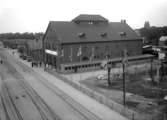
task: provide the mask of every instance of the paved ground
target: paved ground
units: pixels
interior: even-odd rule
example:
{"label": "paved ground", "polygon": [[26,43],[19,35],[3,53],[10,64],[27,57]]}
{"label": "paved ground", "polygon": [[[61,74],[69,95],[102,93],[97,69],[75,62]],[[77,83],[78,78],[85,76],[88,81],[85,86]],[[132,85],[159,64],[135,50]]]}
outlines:
{"label": "paved ground", "polygon": [[1,106],[0,109],[0,119],[5,120],[40,120],[44,119],[51,120],[55,120],[56,117],[50,117],[50,113],[45,111],[45,110],[49,110],[45,108],[47,106],[43,105],[43,110],[39,105],[41,102],[42,101],[38,101],[35,93],[28,84],[24,84],[20,81],[25,81],[25,80],[22,75],[18,73],[14,67],[10,64],[12,59],[8,59],[9,57],[1,51],[0,50],[0,55],[1,59],[3,56],[3,64],[0,64],[0,75],[1,89],[0,94],[1,92],[0,101]]}
{"label": "paved ground", "polygon": [[[83,80],[87,79],[91,77],[97,77],[99,75],[104,74],[102,75],[107,75],[107,73],[108,75],[107,70],[96,70],[98,71],[93,71],[80,73],[66,74],[62,74],[62,76],[66,77],[68,79],[73,81],[74,82],[78,83]],[[141,64],[139,65],[134,65],[130,67],[128,67],[128,71],[133,72],[136,70],[134,69],[139,69],[137,70],[142,69],[145,67],[145,68],[149,68],[151,66],[147,64]],[[120,68],[112,68],[111,71],[112,74],[121,73],[122,73],[122,69]]]}
{"label": "paved ground", "polygon": [[[0,78],[1,85],[1,92],[0,90],[1,96],[6,96],[2,94],[6,94],[6,93],[2,88],[5,84],[6,84],[9,89],[11,94],[12,94],[12,98],[14,99],[14,103],[15,102],[17,107],[21,112],[20,114],[24,117],[22,118],[26,120],[30,119],[35,120],[41,120],[40,115],[38,115],[38,110],[36,110],[36,109],[33,105],[32,101],[27,97],[22,97],[22,95],[27,95],[25,91],[23,89],[17,82],[16,78],[11,74],[13,74],[9,68],[7,68],[7,66],[6,62],[0,65],[0,72],[1,80]],[[0,117],[0,118],[4,118],[5,114],[2,114]],[[7,110],[9,107],[10,106],[6,106]],[[8,98],[3,97],[1,97],[5,99],[4,100]],[[2,106],[1,108],[3,108]],[[13,119],[15,119],[14,117]],[[2,55],[1,56],[2,58]],[[17,98],[19,99],[16,99]]]}
{"label": "paved ground", "polygon": [[[55,77],[44,71],[43,72],[43,68],[33,68],[33,71],[31,67],[30,69],[30,64],[26,62],[19,59],[18,60],[18,55],[16,54],[13,55],[10,51],[7,50],[7,53],[9,53],[12,57],[8,56],[11,58],[11,59],[15,68],[22,74],[23,74],[26,79],[29,83],[47,103],[50,107],[56,111],[56,113],[64,117],[64,119],[68,119],[75,120],[75,118],[72,118],[72,114],[69,114],[64,111],[68,111],[68,107],[64,107],[64,110],[63,108],[60,104],[60,102],[53,94],[53,92],[49,91],[41,85],[39,83],[35,78],[39,77],[39,76],[46,81],[50,83],[50,85],[57,87],[59,90],[63,91],[66,95],[70,96],[73,100],[77,101],[78,104],[82,106],[89,111],[97,116],[103,120],[127,120],[127,119],[114,111],[113,111],[104,105],[103,105],[99,103],[93,99],[75,89],[69,85],[65,83],[59,79]],[[16,61],[20,61],[21,62],[25,64],[20,65],[20,63],[18,64],[15,63],[15,59],[16,57]],[[74,111],[70,113],[76,114]],[[35,77],[34,79],[34,74],[36,74]],[[59,103],[57,104],[55,106],[55,103]],[[15,57],[13,58],[12,58],[13,56]],[[27,67],[28,65],[28,69]]]}

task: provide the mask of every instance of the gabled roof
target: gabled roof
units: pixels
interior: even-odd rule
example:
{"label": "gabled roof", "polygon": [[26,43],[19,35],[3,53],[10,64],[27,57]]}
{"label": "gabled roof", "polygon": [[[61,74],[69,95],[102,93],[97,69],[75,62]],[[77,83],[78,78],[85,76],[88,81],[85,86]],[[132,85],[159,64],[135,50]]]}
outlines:
{"label": "gabled roof", "polygon": [[[45,40],[49,39],[50,40],[57,40],[61,42],[62,43],[72,43],[91,42],[101,42],[105,41],[122,40],[128,40],[141,39],[135,32],[135,31],[130,28],[126,23],[120,22],[109,22],[108,24],[104,24],[80,25],[74,22],[55,21],[51,21],[49,24],[49,25],[45,34]],[[82,36],[84,37],[81,37]]]}
{"label": "gabled roof", "polygon": [[108,20],[100,15],[90,15],[86,14],[82,14],[78,16],[71,21],[99,21],[108,22]]}

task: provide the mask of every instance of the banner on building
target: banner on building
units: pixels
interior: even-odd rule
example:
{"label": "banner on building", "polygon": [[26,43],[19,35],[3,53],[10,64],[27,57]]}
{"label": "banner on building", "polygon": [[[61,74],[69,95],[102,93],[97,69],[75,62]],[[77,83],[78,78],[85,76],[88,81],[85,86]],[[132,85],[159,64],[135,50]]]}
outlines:
{"label": "banner on building", "polygon": [[50,49],[45,49],[45,53],[57,56],[58,54],[58,52],[57,51],[49,50]]}
{"label": "banner on building", "polygon": [[91,54],[90,61],[93,61],[94,57],[95,49],[93,45],[92,47]]}
{"label": "banner on building", "polygon": [[82,50],[81,45],[78,49],[78,51],[77,56],[81,56],[82,54]]}
{"label": "banner on building", "polygon": [[65,50],[61,49],[60,57],[63,57],[64,55],[64,51]]}

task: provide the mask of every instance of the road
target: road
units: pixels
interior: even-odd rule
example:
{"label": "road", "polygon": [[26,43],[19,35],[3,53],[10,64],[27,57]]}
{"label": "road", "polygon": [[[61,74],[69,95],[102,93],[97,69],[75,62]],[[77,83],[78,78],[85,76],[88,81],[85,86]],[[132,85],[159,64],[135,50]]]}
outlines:
{"label": "road", "polygon": [[[7,106],[2,108],[4,109],[0,109],[0,115],[6,119],[15,116],[14,119],[33,120],[46,120],[46,119],[50,120],[54,119],[69,120],[128,120],[116,112],[115,112],[100,105],[95,101],[89,99],[91,98],[84,97],[84,106],[79,100],[83,97],[81,92],[79,93],[74,89],[67,85],[57,78],[52,78],[49,76],[45,76],[47,75],[44,71],[40,73],[36,72],[31,68],[22,63],[11,55],[4,49],[0,49],[0,54],[1,58],[5,61],[3,65],[0,65],[0,71],[1,79],[0,83],[2,87],[1,88],[1,97],[0,106]],[[51,79],[58,84],[54,85],[49,82]],[[65,85],[68,91],[67,92],[62,90]],[[7,99],[10,102],[8,103],[3,102]],[[77,97],[71,97],[73,93]],[[93,103],[90,105],[91,101]],[[9,109],[11,106],[11,110]],[[6,111],[6,115],[4,115],[5,113]],[[13,116],[10,115],[13,114]]]}

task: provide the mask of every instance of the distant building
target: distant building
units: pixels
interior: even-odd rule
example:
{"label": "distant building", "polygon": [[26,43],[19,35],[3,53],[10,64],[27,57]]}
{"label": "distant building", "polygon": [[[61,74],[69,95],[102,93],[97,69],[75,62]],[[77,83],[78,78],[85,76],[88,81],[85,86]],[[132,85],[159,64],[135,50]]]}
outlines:
{"label": "distant building", "polygon": [[33,39],[35,40],[30,40],[26,42],[26,51],[25,49],[27,56],[33,57],[32,58],[33,60],[38,61],[39,61],[39,62],[43,60],[42,44],[42,39]]}
{"label": "distant building", "polygon": [[144,29],[145,28],[149,29],[150,28],[150,24],[149,21],[146,21],[144,25]]}
{"label": "distant building", "polygon": [[140,29],[136,29],[134,30],[138,36],[141,36]]}
{"label": "distant building", "polygon": [[138,56],[142,55],[142,38],[138,36],[132,28],[127,24],[125,20],[123,20],[120,22],[110,22],[105,18],[99,15],[87,15],[83,14],[78,16],[71,21],[70,22],[66,21],[50,21],[43,39],[44,46],[44,62],[50,65],[60,72],[68,72],[85,71],[93,69],[100,69],[101,63],[102,61],[107,60],[111,62],[115,59],[122,59],[123,50],[127,50],[128,56],[131,57]]}
{"label": "distant building", "polygon": [[25,45],[26,41],[30,39],[4,39],[3,42],[4,47],[8,47],[14,49],[16,49],[20,47]]}
{"label": "distant building", "polygon": [[167,46],[167,36],[161,36],[159,39],[159,46]]}

